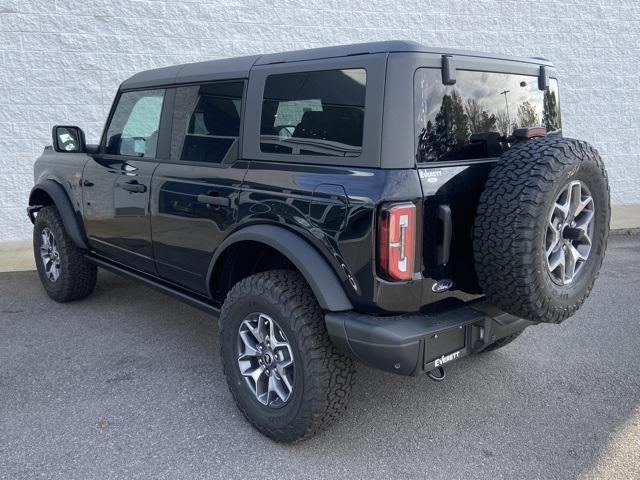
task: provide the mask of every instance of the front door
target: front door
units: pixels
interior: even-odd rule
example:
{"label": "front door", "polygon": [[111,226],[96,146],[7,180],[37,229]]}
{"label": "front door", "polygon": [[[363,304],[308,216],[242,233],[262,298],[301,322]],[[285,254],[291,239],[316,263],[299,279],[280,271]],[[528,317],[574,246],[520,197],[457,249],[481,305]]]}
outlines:
{"label": "front door", "polygon": [[151,241],[151,229],[149,205],[152,175],[157,166],[156,151],[160,121],[164,97],[164,89],[150,90],[126,92],[121,93],[114,109],[99,152],[88,161],[83,172],[83,200],[86,231],[91,247],[100,254],[133,268],[155,274]]}
{"label": "front door", "polygon": [[161,277],[202,294],[208,295],[208,271],[215,250],[228,234],[235,221],[237,200],[247,164],[239,159],[239,133],[244,81],[227,81],[200,85],[177,87],[168,97],[175,95],[170,157],[169,161],[161,161],[153,176],[151,201],[153,248],[157,272]]}

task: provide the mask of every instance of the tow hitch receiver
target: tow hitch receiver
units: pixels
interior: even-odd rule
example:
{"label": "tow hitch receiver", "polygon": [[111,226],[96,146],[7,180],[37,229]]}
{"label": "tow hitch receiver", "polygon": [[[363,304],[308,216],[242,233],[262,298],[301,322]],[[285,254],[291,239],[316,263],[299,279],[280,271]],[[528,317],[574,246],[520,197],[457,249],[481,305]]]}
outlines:
{"label": "tow hitch receiver", "polygon": [[[444,367],[440,366],[435,369],[428,372],[427,371],[427,376],[432,380],[436,382],[439,382],[444,380],[446,376],[446,373]],[[433,373],[435,372],[439,372],[437,374]]]}

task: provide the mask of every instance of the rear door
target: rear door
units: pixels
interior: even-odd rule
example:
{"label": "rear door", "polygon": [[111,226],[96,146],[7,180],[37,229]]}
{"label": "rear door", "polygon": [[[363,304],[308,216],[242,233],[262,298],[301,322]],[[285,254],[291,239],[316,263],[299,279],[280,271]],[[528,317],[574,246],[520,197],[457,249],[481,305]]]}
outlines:
{"label": "rear door", "polygon": [[[423,303],[428,303],[450,295],[465,297],[459,293],[476,294],[481,293],[475,276],[472,237],[477,207],[488,175],[504,151],[512,146],[514,129],[529,127],[545,127],[550,134],[561,134],[557,79],[550,78],[544,91],[539,89],[539,64],[464,57],[456,59],[455,83],[449,86],[443,83],[441,69],[419,66],[414,71],[414,135],[415,155],[424,196],[424,215],[423,248],[424,274]],[[440,280],[453,280],[452,293],[440,293]],[[555,77],[555,71],[549,68],[550,76]]]}
{"label": "rear door", "polygon": [[83,170],[83,206],[86,230],[91,247],[99,253],[133,268],[151,273],[156,272],[152,256],[149,203],[152,174],[157,165],[156,160],[161,116],[165,93],[163,89],[123,92],[119,95],[114,105],[99,153],[91,155]]}
{"label": "rear door", "polygon": [[239,143],[242,107],[245,84],[243,79],[177,87],[170,89],[167,96],[173,104],[170,158],[160,163],[153,177],[151,198],[153,249],[158,274],[168,280],[205,295],[209,294],[207,284],[208,270],[214,251],[227,235],[236,218],[237,198],[248,165],[239,159]]}

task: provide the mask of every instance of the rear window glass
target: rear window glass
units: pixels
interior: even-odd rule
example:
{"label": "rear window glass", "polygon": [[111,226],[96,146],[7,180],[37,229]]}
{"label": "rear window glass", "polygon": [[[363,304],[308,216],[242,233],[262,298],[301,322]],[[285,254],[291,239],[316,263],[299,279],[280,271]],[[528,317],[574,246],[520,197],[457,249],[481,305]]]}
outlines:
{"label": "rear window glass", "polygon": [[343,70],[317,71],[270,75],[266,80],[261,119],[260,146],[262,152],[295,155],[322,155],[354,157],[360,155],[362,148],[366,78],[366,71],[362,69],[347,69]]}
{"label": "rear window glass", "polygon": [[557,81],[549,78],[549,87],[544,91],[538,90],[538,78],[533,76],[457,70],[456,83],[450,86],[443,85],[440,69],[422,68],[416,71],[414,87],[415,130],[418,162],[459,160],[500,156],[510,145],[504,141],[516,128],[542,126],[546,127],[548,132],[558,131],[561,127]]}

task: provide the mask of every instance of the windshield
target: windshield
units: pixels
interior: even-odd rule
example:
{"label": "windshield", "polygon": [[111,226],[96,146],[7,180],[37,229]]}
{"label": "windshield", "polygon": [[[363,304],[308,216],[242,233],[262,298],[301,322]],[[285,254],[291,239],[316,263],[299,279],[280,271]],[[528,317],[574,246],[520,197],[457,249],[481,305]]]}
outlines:
{"label": "windshield", "polygon": [[542,126],[546,127],[549,133],[559,131],[561,127],[557,80],[549,79],[549,87],[544,91],[538,90],[538,80],[536,76],[457,70],[455,85],[443,86],[440,69],[422,68],[417,70],[414,83],[415,119],[415,130],[418,162],[446,161],[493,157],[498,156],[509,147],[505,137],[511,135],[516,128]]}

